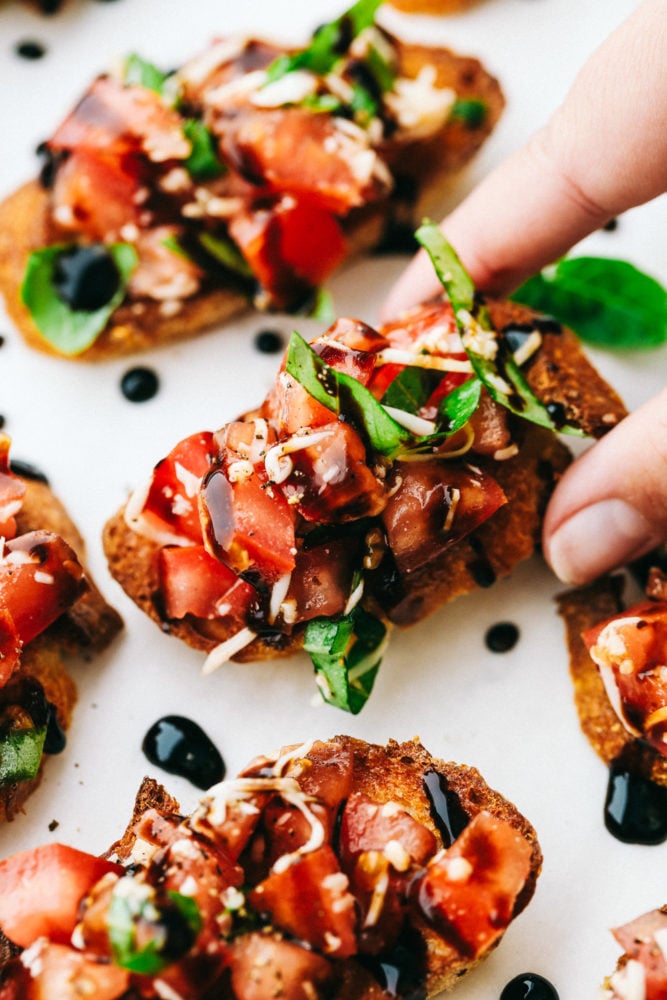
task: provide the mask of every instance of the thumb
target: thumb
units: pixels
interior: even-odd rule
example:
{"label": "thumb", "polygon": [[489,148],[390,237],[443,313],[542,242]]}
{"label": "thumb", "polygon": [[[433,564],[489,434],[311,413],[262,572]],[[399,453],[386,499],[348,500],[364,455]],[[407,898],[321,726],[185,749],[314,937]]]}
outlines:
{"label": "thumb", "polygon": [[557,576],[565,583],[583,584],[644,554],[667,539],[667,389],[627,417],[612,431],[576,460],[561,479],[549,503],[543,527],[543,547],[545,556]]}

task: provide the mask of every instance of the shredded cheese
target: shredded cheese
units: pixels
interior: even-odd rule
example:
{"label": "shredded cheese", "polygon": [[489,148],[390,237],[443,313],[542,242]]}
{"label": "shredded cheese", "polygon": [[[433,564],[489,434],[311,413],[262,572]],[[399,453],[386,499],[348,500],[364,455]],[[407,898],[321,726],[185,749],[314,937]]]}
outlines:
{"label": "shredded cheese", "polygon": [[212,673],[225,663],[229,661],[233,656],[252,642],[256,637],[256,633],[247,627],[242,629],[234,635],[211,650],[206,659],[202,668],[202,675],[208,675]]}

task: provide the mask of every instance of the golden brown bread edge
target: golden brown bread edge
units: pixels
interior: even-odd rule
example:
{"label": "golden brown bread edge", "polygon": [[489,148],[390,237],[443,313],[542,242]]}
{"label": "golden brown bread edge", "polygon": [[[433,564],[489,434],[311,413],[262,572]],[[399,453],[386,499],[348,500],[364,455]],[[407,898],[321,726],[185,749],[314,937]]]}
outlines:
{"label": "golden brown bread edge", "polygon": [[[543,512],[555,483],[571,460],[570,452],[554,433],[523,421],[515,427],[515,436],[521,445],[518,456],[493,464],[492,472],[510,501],[470,535],[410,575],[405,598],[388,614],[391,621],[400,626],[412,625],[458,596],[474,591],[479,585],[478,568],[483,561],[484,574],[491,579],[506,576],[520,562],[530,557],[539,544]],[[599,436],[626,414],[622,402],[585,357],[574,334],[564,328],[561,333],[545,333],[541,353],[525,376],[543,401],[562,405],[569,418],[579,420],[589,434]],[[164,630],[196,649],[211,651],[222,639],[204,637],[186,619],[164,622],[160,609],[156,544],[132,531],[125,523],[123,507],[104,525],[103,544],[111,573],[131,599]],[[297,629],[279,645],[256,639],[232,658],[238,661],[254,661],[290,655],[303,645],[303,629]],[[508,324],[532,322],[535,311],[512,302],[496,301],[489,304],[494,325],[499,330]]]}
{"label": "golden brown bread edge", "polygon": [[[476,58],[459,55],[447,49],[436,49],[396,40],[402,73],[414,78],[425,64],[435,67],[437,85],[453,87],[461,98],[476,97],[485,101],[488,109],[482,124],[472,129],[461,120],[452,120],[434,137],[400,146],[388,142],[385,150],[394,176],[406,177],[415,183],[416,196],[407,202],[397,194],[353,211],[343,222],[348,259],[377,248],[391,222],[416,226],[427,212],[436,210],[448,180],[470,160],[494,128],[504,108],[504,98],[499,83]],[[93,361],[133,353],[190,336],[217,325],[248,309],[248,298],[231,286],[227,288],[210,288],[185,301],[177,315],[163,316],[158,302],[145,298],[122,303],[94,344],[75,360]],[[49,194],[36,179],[27,183],[0,204],[0,287],[11,319],[30,346],[50,354],[58,354],[41,335],[20,297],[28,256],[36,250],[55,243],[71,241],[72,237],[57,228],[49,218]]]}
{"label": "golden brown bread edge", "polygon": [[602,577],[587,586],[567,591],[557,596],[557,608],[565,624],[566,642],[569,655],[569,668],[573,684],[575,703],[582,731],[600,758],[608,765],[615,761],[627,763],[633,771],[667,788],[667,758],[650,746],[637,739],[625,729],[612,707],[599,672],[581,636],[584,631],[621,612],[625,606],[622,600],[624,581],[620,575]]}
{"label": "golden brown bread edge", "polygon": [[458,13],[463,11],[475,5],[479,0],[388,0],[389,4],[402,12],[414,14],[423,14],[436,15]]}
{"label": "golden brown bread edge", "polygon": [[[88,589],[75,605],[43,633],[24,647],[21,653],[20,666],[12,681],[25,677],[35,678],[42,685],[46,698],[55,708],[58,723],[64,731],[69,728],[77,695],[75,683],[68,673],[66,659],[70,654],[93,655],[106,648],[123,625],[120,615],[107,603],[86,569]],[[24,479],[26,491],[22,507],[17,517],[17,534],[42,529],[59,534],[75,550],[85,567],[85,544],[78,530],[61,502],[46,483],[36,479]],[[10,820],[23,809],[24,803],[41,781],[46,754],[39,771],[34,779],[0,786],[0,822]]]}
{"label": "golden brown bread edge", "polygon": [[[434,769],[444,778],[447,786],[459,799],[463,809],[472,816],[484,810],[509,823],[531,845],[531,867],[527,880],[515,904],[513,918],[519,915],[533,896],[543,859],[536,831],[515,805],[489,786],[476,768],[434,758],[417,740],[401,742],[390,740],[386,747],[340,734],[329,741],[350,750],[353,757],[353,791],[364,793],[377,802],[395,801],[433,832],[442,847],[441,835],[434,822],[424,788],[424,776]],[[500,938],[482,955],[473,961],[436,933],[424,919],[413,924],[424,941],[427,967],[427,992],[429,997],[451,989],[499,943]],[[179,813],[179,803],[154,779],[146,778],[139,789],[132,818],[123,836],[110,848],[108,855],[127,861],[134,842],[133,825],[146,809],[155,808],[163,814]],[[386,1000],[388,995],[362,966],[351,960],[344,964],[342,981],[332,1000]]]}

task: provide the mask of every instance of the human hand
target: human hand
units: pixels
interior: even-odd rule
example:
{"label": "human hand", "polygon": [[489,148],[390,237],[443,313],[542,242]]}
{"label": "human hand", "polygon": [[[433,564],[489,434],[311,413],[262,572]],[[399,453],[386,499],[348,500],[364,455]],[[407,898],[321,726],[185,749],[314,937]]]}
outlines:
{"label": "human hand", "polygon": [[[441,226],[479,288],[493,294],[508,294],[530,275],[566,252],[573,244],[614,217],[667,191],[667,8],[663,0],[644,0],[635,13],[608,38],[582,69],[557,113],[529,142],[490,174],[443,222]],[[556,488],[546,513],[543,532],[543,550],[555,573],[565,582],[581,584],[646,552],[667,538],[667,391],[631,415],[573,464]],[[427,256],[421,250],[391,291],[381,313],[386,320],[441,290]]]}

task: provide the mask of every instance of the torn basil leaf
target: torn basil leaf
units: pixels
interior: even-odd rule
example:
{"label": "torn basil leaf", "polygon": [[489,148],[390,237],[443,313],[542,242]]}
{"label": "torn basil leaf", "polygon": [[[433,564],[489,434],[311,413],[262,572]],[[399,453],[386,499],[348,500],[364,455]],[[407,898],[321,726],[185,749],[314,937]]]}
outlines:
{"label": "torn basil leaf", "polygon": [[482,383],[478,377],[473,377],[460,385],[442,399],[438,412],[438,423],[444,423],[446,431],[452,434],[461,429],[469,420],[479,405]]}
{"label": "torn basil leaf", "polygon": [[456,120],[462,121],[466,127],[472,130],[479,128],[483,125],[487,112],[487,106],[486,102],[480,99],[466,99],[460,98],[455,101],[450,112],[450,118]]}
{"label": "torn basil leaf", "polygon": [[286,369],[316,400],[336,414],[342,413],[354,423],[363,428],[373,448],[382,455],[391,456],[404,444],[411,440],[411,435],[387,414],[383,407],[364,386],[351,376],[337,371],[325,363],[298,333],[293,332],[288,347],[286,362]]}
{"label": "torn basil leaf", "polygon": [[183,131],[186,137],[190,141],[192,149],[190,154],[184,162],[185,167],[190,175],[197,181],[203,181],[215,179],[225,173],[226,168],[217,155],[215,139],[205,125],[197,119],[186,119],[183,124]]}
{"label": "torn basil leaf", "polygon": [[131,53],[126,57],[123,68],[123,83],[130,85],[138,85],[162,95],[165,83],[168,75],[164,73],[155,66],[135,53]]}
{"label": "torn basil leaf", "polygon": [[387,388],[381,400],[382,404],[388,406],[415,414],[423,407],[436,389],[443,377],[444,373],[414,366],[406,366],[392,381]]}
{"label": "torn basil leaf", "polygon": [[574,435],[584,435],[580,427],[566,423],[555,424],[547,407],[534,395],[514,359],[510,349],[493,328],[487,308],[475,289],[473,282],[452,247],[435,223],[425,223],[416,231],[416,238],[429,255],[439,278],[450,300],[463,345],[475,372],[493,399],[515,414],[529,421],[553,430]]}
{"label": "torn basil leaf", "polygon": [[329,704],[356,714],[362,709],[371,693],[388,638],[388,630],[384,623],[358,605],[351,613],[338,619],[315,619],[309,622],[305,634],[304,647],[311,657],[315,670],[317,683],[324,698]]}
{"label": "torn basil leaf", "polygon": [[347,49],[352,39],[374,23],[375,14],[382,0],[359,0],[355,4],[336,19],[320,27],[315,33],[309,46],[293,55],[284,55],[277,58],[269,67],[267,73],[267,83],[274,82],[290,72],[300,69],[308,70],[318,75],[323,76],[330,72]]}
{"label": "torn basil leaf", "polygon": [[615,349],[652,349],[667,342],[667,290],[657,281],[624,260],[584,256],[563,259],[525,282],[513,295],[513,299],[554,317],[571,328],[585,341],[599,347]]}
{"label": "torn basil leaf", "polygon": [[29,311],[34,322],[44,339],[63,355],[76,356],[91,346],[106,326],[111,315],[124,299],[129,279],[138,262],[137,252],[131,244],[118,243],[106,245],[90,245],[102,249],[112,260],[118,273],[118,280],[116,290],[106,303],[94,309],[73,308],[58,292],[58,264],[61,255],[70,255],[83,249],[74,244],[58,244],[35,251],[30,255],[21,291],[22,301]]}
{"label": "torn basil leaf", "polygon": [[253,274],[249,265],[232,239],[222,236],[216,236],[207,232],[198,234],[198,241],[208,254],[233,273],[244,278],[252,278]]}
{"label": "torn basil leaf", "polygon": [[42,757],[46,734],[46,725],[18,730],[13,730],[0,737],[0,787],[9,783],[33,779],[37,775]]}
{"label": "torn basil leaf", "polygon": [[107,915],[109,937],[114,961],[121,967],[142,975],[154,975],[178,959],[189,950],[201,928],[201,917],[195,899],[170,890],[162,898],[158,898],[154,888],[128,875],[118,881],[113,891]]}

